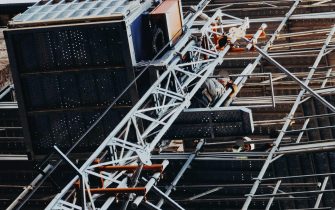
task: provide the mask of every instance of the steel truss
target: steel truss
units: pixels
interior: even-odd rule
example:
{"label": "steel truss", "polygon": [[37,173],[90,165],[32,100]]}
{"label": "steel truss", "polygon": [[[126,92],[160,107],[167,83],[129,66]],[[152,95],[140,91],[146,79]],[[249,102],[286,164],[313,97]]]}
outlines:
{"label": "steel truss", "polygon": [[[167,154],[152,156],[150,154],[181,111],[190,105],[190,100],[207,77],[211,75],[215,67],[222,63],[224,57],[229,50],[229,45],[222,51],[216,50],[215,44],[212,40],[215,34],[220,33],[225,27],[238,26],[244,33],[248,25],[248,20],[243,20],[224,14],[218,9],[211,18],[202,13],[206,5],[203,0],[194,10],[195,14],[186,17],[184,34],[173,49],[164,56],[164,61],[158,64],[160,67],[165,66],[166,70],[158,76],[157,80],[149,90],[111,133],[100,146],[80,168],[73,166],[78,175],[72,179],[58,195],[52,201],[46,209],[108,209],[116,199],[115,195],[104,193],[104,190],[115,190],[121,188],[135,189],[141,173],[145,165],[150,165],[152,159],[163,161],[161,165],[162,171],[154,173],[150,179],[145,181],[145,194],[152,188],[161,198],[157,206],[148,201],[144,201],[144,194],[129,193],[129,197],[123,206],[125,210],[130,200],[135,208],[141,203],[152,209],[160,209],[164,201],[178,209],[183,208],[168,197],[174,187],[193,160],[265,160],[263,167],[255,181],[249,194],[247,194],[243,209],[248,209],[251,202],[260,198],[269,200],[266,209],[270,209],[274,199],[281,198],[295,193],[293,192],[281,192],[280,187],[289,184],[284,183],[286,179],[301,178],[307,176],[320,177],[324,178],[319,190],[306,192],[319,195],[313,209],[318,209],[323,193],[327,192],[326,185],[329,178],[335,174],[324,174],[304,175],[296,177],[280,177],[268,179],[263,178],[270,164],[285,154],[300,153],[308,148],[312,151],[322,151],[335,148],[331,140],[325,142],[321,141],[306,144],[286,145],[281,146],[285,139],[285,134],[292,132],[298,133],[295,143],[300,143],[304,132],[310,129],[323,129],[319,128],[307,128],[310,118],[317,117],[325,117],[329,115],[294,117],[299,105],[312,96],[303,88],[298,95],[275,97],[261,98],[266,106],[275,103],[294,103],[290,113],[286,118],[277,120],[259,122],[259,124],[284,124],[277,138],[263,141],[275,143],[270,152],[230,153],[197,153],[204,144],[201,140],[195,153]],[[296,0],[284,17],[253,19],[249,21],[253,23],[274,22],[281,22],[267,43],[262,49],[263,55],[259,55],[254,62],[249,64],[237,78],[235,82],[241,91],[248,78],[244,75],[252,75],[254,70],[264,56],[271,58],[285,56],[285,52],[267,52],[270,48],[275,49],[273,42],[278,39],[318,33],[323,34],[330,33],[322,48],[313,66],[304,79],[304,84],[307,88],[322,57],[334,50],[330,44],[335,29],[325,29],[314,31],[281,34],[280,32],[289,20],[321,19],[335,17],[335,13],[321,13],[293,15],[293,13],[301,1]],[[183,159],[187,160],[182,168],[163,196],[162,192],[153,187],[168,163],[165,159]],[[104,171],[103,167],[130,166],[136,169],[129,178],[125,170],[114,172]],[[234,104],[239,105],[238,101],[228,100],[229,89],[214,106],[221,107],[226,100],[225,107]],[[92,194],[96,187],[91,184],[91,180],[96,178],[102,179],[103,183],[98,194]],[[295,120],[305,120],[301,129],[295,130],[288,130],[289,125]],[[256,194],[257,190],[265,185],[269,187],[273,186],[273,194]],[[194,196],[190,200],[221,190],[221,185],[213,188],[201,194]],[[277,49],[292,46],[303,46],[311,42],[302,42],[289,45],[278,45]],[[199,45],[199,38],[206,40],[209,47],[205,49]],[[284,1],[265,1],[264,3],[271,7],[277,7],[276,3]],[[321,88],[325,88],[326,81],[331,75],[331,69],[324,78]],[[68,163],[73,164],[56,146],[57,151]],[[213,31],[212,23],[219,23],[217,32]],[[98,203],[97,200],[104,195],[104,203]],[[190,60],[182,60],[185,54],[190,55]],[[327,1],[315,1],[314,5],[323,4]],[[317,96],[323,93],[322,90],[314,90]],[[306,52],[319,52],[315,47],[314,51],[306,48]],[[322,44],[324,40],[316,40],[315,44]],[[286,76],[280,75],[275,79],[280,80]],[[232,19],[226,20],[222,19],[225,15]],[[79,184],[80,190],[73,190]],[[250,57],[241,57],[240,59],[250,59]],[[232,40],[239,38],[230,36]],[[305,53],[301,49],[298,53]],[[224,4],[222,8],[230,5]],[[270,184],[271,180],[276,182]]]}
{"label": "steel truss", "polygon": [[[106,192],[119,188],[127,188],[130,190],[134,189],[139,178],[143,165],[151,165],[150,153],[160,141],[166,131],[182,111],[190,105],[190,101],[192,97],[199,89],[204,82],[213,72],[216,66],[223,62],[223,58],[230,49],[230,45],[228,45],[222,50],[216,50],[216,44],[213,40],[215,35],[222,33],[225,27],[221,11],[219,10],[211,17],[207,19],[206,23],[199,29],[192,28],[193,21],[201,14],[202,7],[191,17],[186,19],[188,28],[170,54],[165,71],[159,76],[157,80],[110,134],[80,168],[76,168],[64,154],[56,147],[57,152],[76,170],[77,174],[51,202],[46,209],[66,209],[70,208],[79,209],[108,209],[115,199],[115,196]],[[242,33],[232,34],[228,33],[232,44],[238,39],[245,35],[245,31],[249,26],[248,18],[234,25]],[[136,172],[129,178],[124,170],[111,173],[103,169],[107,166],[127,166],[137,166]],[[145,187],[145,194],[149,191],[160,176],[160,173],[154,173],[155,178],[149,180]],[[97,178],[103,180],[102,186],[100,186],[97,195],[93,189],[96,186],[91,186],[92,180]],[[137,195],[133,193],[129,196],[134,196],[132,205],[137,206],[143,201],[144,195]],[[209,47],[205,48],[198,44],[199,39],[205,41]],[[105,195],[103,204],[99,204],[95,201],[103,195]],[[80,186],[80,190],[71,194],[77,182]],[[190,55],[190,59],[184,61],[182,57],[187,54]],[[214,24],[219,26],[215,32],[212,28]],[[76,203],[77,199],[81,201],[81,204]],[[129,180],[132,180],[132,184],[129,184]],[[107,150],[109,155],[105,156]],[[180,56],[176,56],[176,51]],[[99,173],[95,172],[99,169]],[[202,5],[204,1],[199,4]]]}

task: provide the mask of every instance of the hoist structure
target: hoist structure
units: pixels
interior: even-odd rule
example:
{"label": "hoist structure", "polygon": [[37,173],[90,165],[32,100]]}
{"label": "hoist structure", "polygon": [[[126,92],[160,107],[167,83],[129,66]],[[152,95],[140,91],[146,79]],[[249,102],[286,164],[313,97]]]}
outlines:
{"label": "hoist structure", "polygon": [[[205,160],[264,161],[257,177],[250,186],[250,193],[245,195],[243,210],[247,210],[256,196],[269,198],[266,210],[272,206],[283,178],[265,178],[269,165],[286,154],[299,154],[304,150],[321,151],[335,147],[334,143],[322,142],[299,144],[304,133],[300,133],[294,145],[279,146],[288,132],[297,132],[301,130],[286,131],[293,123],[295,113],[299,105],[312,97],[331,111],[335,112],[335,107],[322,96],[325,92],[313,89],[309,83],[322,57],[333,49],[326,51],[332,40],[335,28],[317,33],[329,33],[310,71],[305,78],[292,73],[274,58],[286,53],[269,54],[269,49],[275,49],[274,42],[289,19],[300,20],[324,16],[317,14],[292,15],[301,1],[292,1],[289,9],[282,18],[239,18],[228,14],[219,8],[211,9],[209,14],[204,11],[211,2],[204,0],[184,11],[180,0],[151,1],[153,0],[40,0],[25,12],[14,17],[4,32],[23,129],[24,137],[30,159],[40,160],[39,175],[9,206],[8,210],[22,208],[47,178],[60,190],[44,208],[49,210],[88,209],[97,210],[138,208],[141,204],[150,209],[160,210],[164,203],[174,209],[185,209],[169,196],[194,158]],[[254,149],[256,144],[270,145],[269,150],[237,152],[225,150],[232,142],[223,138],[252,135],[255,129],[251,108],[275,108],[288,101],[294,104],[288,116],[283,120],[275,121],[267,120],[264,124],[278,123],[283,125],[276,138],[257,141],[247,137],[235,141]],[[256,101],[252,98],[235,98],[250,77],[267,78],[256,85],[269,84],[268,94]],[[213,79],[219,81],[230,77],[232,88],[222,86],[224,90],[208,104],[200,103],[206,81]],[[169,170],[169,159],[188,159],[165,193],[157,186],[165,171]],[[299,85],[301,91],[294,99],[275,96],[274,82],[287,77]],[[215,71],[227,59],[241,59],[256,55],[254,62],[249,62],[239,74],[223,75]],[[172,144],[178,145],[178,140],[193,142],[194,153],[186,155],[172,153],[160,154],[161,150]],[[59,185],[53,181],[52,177],[61,164],[71,168],[70,179]],[[277,78],[273,79],[274,72],[252,73],[264,60],[281,72]],[[272,194],[256,194],[262,181],[276,181]],[[211,146],[223,145],[223,152],[200,152],[204,145]],[[272,34],[266,34],[267,22],[281,22]],[[319,205],[329,178],[325,179],[315,205]],[[188,199],[193,200],[224,188],[219,187]],[[299,32],[286,35],[290,37],[307,35]],[[260,24],[249,33],[251,23]],[[159,199],[157,204],[153,204],[152,193]],[[222,137],[226,142],[214,142]],[[276,3],[266,1],[270,6]],[[223,6],[228,8],[234,4]],[[244,3],[236,3],[238,7]],[[295,53],[301,53],[298,48]]]}

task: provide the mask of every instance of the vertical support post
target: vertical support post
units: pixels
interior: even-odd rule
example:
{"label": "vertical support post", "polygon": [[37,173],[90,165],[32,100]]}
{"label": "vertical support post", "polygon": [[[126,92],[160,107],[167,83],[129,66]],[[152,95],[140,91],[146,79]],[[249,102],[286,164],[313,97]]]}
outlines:
{"label": "vertical support post", "polygon": [[302,130],[299,134],[297,138],[296,143],[300,143],[302,137],[304,133],[304,131],[307,127],[308,124],[310,120],[309,118],[306,120],[305,121],[301,130]]}
{"label": "vertical support post", "polygon": [[[197,154],[204,144],[204,140],[202,138],[198,144],[194,153],[190,155],[188,159],[184,164],[180,171],[178,173],[174,180],[172,182],[167,189],[165,193],[167,196],[171,193],[172,189],[176,186],[180,179],[187,169],[191,163],[197,155]],[[161,208],[160,207],[164,204],[164,199],[162,199],[158,202],[157,207]]]}
{"label": "vertical support post", "polygon": [[271,90],[272,104],[273,108],[275,108],[275,103],[276,105],[275,100],[275,96],[273,82],[272,78],[272,74],[270,72],[269,78]]}
{"label": "vertical support post", "polygon": [[[282,181],[280,180],[278,180],[272,194],[276,194],[279,188]],[[274,196],[270,198],[266,207],[265,210],[270,210],[270,208],[274,200]]]}
{"label": "vertical support post", "polygon": [[[139,159],[139,164],[138,162],[139,167],[135,172],[131,178],[130,182],[131,187],[135,187],[137,185],[139,177],[143,169],[143,165],[144,166],[140,161]],[[134,196],[133,194],[129,194],[128,197],[124,203],[121,209],[122,210],[126,210],[128,207],[130,201]]]}
{"label": "vertical support post", "polygon": [[86,200],[85,185],[83,176],[80,176],[80,185],[79,189],[80,193],[79,199],[80,198],[81,207],[84,209],[86,209],[87,205],[86,207]]}
{"label": "vertical support post", "polygon": [[[316,202],[314,206],[314,209],[317,209],[319,207],[321,200],[323,196],[323,192],[321,192],[318,196]],[[328,180],[329,180],[329,176],[326,176],[324,179],[324,180],[321,187],[320,191],[324,191],[326,187]]]}
{"label": "vertical support post", "polygon": [[162,197],[162,199],[163,199],[173,207],[176,209],[181,210],[185,210],[184,208],[180,206],[180,205],[170,198],[170,197],[160,190],[155,186],[152,187],[153,192],[157,194],[157,195]]}
{"label": "vertical support post", "polygon": [[324,88],[326,85],[328,81],[329,76],[330,77],[332,70],[332,68],[330,68],[327,72],[326,77],[321,86],[321,88]]}
{"label": "vertical support post", "polygon": [[[147,192],[152,188],[159,178],[161,174],[161,172],[158,172],[156,173],[150,178],[145,187]],[[139,196],[135,198],[132,204],[133,209],[134,208],[137,208],[142,201],[143,201],[144,197],[145,196]],[[162,162],[163,168],[164,171],[165,169],[169,163],[169,161],[168,160],[165,160]]]}

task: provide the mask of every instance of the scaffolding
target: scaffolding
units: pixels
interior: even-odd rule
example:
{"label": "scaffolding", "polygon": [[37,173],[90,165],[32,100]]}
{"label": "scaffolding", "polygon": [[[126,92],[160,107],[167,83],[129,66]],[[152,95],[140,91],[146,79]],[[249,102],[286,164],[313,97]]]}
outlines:
{"label": "scaffolding", "polygon": [[[126,209],[131,199],[132,206],[137,207],[142,203],[146,194],[151,190],[160,196],[166,202],[178,209],[184,209],[154,185],[168,163],[167,159],[163,161],[161,171],[154,174],[146,183],[144,187],[137,187],[141,173],[146,165],[151,165],[150,155],[165,133],[182,111],[190,106],[190,101],[208,77],[213,74],[215,67],[222,63],[224,57],[232,46],[228,44],[223,50],[219,50],[213,40],[217,33],[222,34],[224,29],[232,25],[225,26],[224,14],[219,10],[210,17],[205,17],[206,23],[199,29],[193,28],[193,22],[201,15],[205,15],[201,12],[209,2],[201,1],[195,9],[195,13],[185,18],[184,33],[172,50],[163,56],[169,57],[164,59],[164,66],[167,65],[166,70],[160,75],[156,81],[128,113],[118,125],[100,145],[82,166],[78,169],[55,145],[55,148],[65,161],[72,165],[78,174],[75,178],[71,180],[45,209],[73,208],[78,209],[94,208],[108,209],[115,199],[115,194],[124,192],[129,194],[127,199],[122,208]],[[234,24],[236,30],[242,33],[227,33],[232,45],[245,34],[250,21],[240,19],[240,23]],[[134,166],[135,171],[129,182],[124,175],[125,171],[122,166]],[[73,190],[73,186],[79,182],[80,191],[73,196],[73,202],[69,201],[68,193]],[[94,189],[90,184],[93,176],[103,180],[100,187]],[[109,167],[121,166],[119,172],[108,175],[103,167]],[[199,40],[193,39],[198,36],[207,42],[207,49],[198,45]],[[109,197],[98,207],[97,198],[104,195]],[[182,60],[186,54],[191,56],[191,60]],[[136,135],[136,141],[129,134],[132,130]],[[111,158],[106,157],[106,149],[110,151]],[[77,199],[81,199],[81,206],[75,203]],[[213,32],[212,25],[218,25],[217,29]],[[146,205],[154,207],[149,201],[145,201]],[[180,52],[180,57],[176,56],[176,52]],[[100,169],[102,171],[97,174],[96,169]],[[153,100],[155,104],[149,104]],[[118,187],[110,187],[116,184]]]}
{"label": "scaffolding", "polygon": [[[332,178],[335,174],[331,165],[326,172],[318,168],[323,156],[332,156],[335,148],[334,137],[334,74],[332,70],[335,64],[331,62],[331,56],[334,49],[334,39],[335,27],[331,20],[335,17],[335,13],[325,9],[335,6],[331,1],[320,0],[300,1],[253,1],[237,2],[226,0],[210,3],[204,0],[192,7],[192,1],[184,1],[184,9],[191,8],[184,19],[183,34],[174,47],[159,60],[150,64],[154,67],[165,71],[157,71],[156,80],[152,85],[108,136],[80,167],[71,161],[69,154],[77,144],[65,153],[54,145],[55,152],[41,164],[43,173],[12,204],[8,209],[21,208],[54,170],[63,162],[69,165],[76,174],[49,203],[46,209],[106,209],[115,204],[119,209],[136,208],[142,205],[149,209],[197,209],[197,202],[216,202],[234,206],[230,209],[334,209],[335,198]],[[228,75],[234,78],[234,83],[238,88],[231,98],[232,89],[228,89],[209,109],[233,110],[247,107],[253,111],[255,132],[249,135],[251,141],[242,140],[244,145],[271,145],[265,149],[245,152],[228,152],[223,149],[235,144],[236,139],[214,137],[210,138],[196,139],[196,145],[191,152],[164,152],[166,146],[162,142],[166,133],[181,113],[191,105],[191,100],[208,77],[222,78],[221,69],[227,69]],[[219,161],[243,166],[239,173],[241,183],[227,183],[209,184],[183,182],[182,178],[192,164],[205,161],[210,164]],[[232,45],[228,45],[222,50],[218,50],[212,39],[217,34],[232,27],[242,32],[242,36],[229,33]],[[317,158],[309,162],[319,162],[298,171],[284,173],[283,167],[289,165],[290,160],[298,162],[305,158],[312,159],[316,153]],[[275,17],[263,17],[257,13],[245,19],[238,15],[240,10],[251,14],[262,9],[274,11]],[[184,161],[181,169],[176,173],[169,172],[169,162]],[[263,22],[267,24],[268,40],[258,41],[260,34],[265,28]],[[165,191],[160,185],[163,172],[169,176]],[[233,44],[243,45],[246,50],[240,53],[233,52]],[[243,170],[249,170],[254,172],[247,183]],[[326,11],[306,13],[302,11],[319,7]],[[199,37],[207,41],[208,48],[203,48],[198,41]],[[57,154],[63,159],[54,164],[49,162]],[[96,122],[78,141],[86,140],[86,136],[97,124]],[[254,33],[251,39],[244,39],[247,29]],[[307,58],[315,62],[299,63],[302,59]],[[190,193],[177,193],[181,189],[189,189]],[[192,55],[193,60],[184,60],[185,55]],[[303,22],[295,28],[292,21]],[[325,20],[314,28],[315,21]],[[323,111],[310,111],[309,106]],[[143,175],[144,171],[150,174],[146,179]],[[215,32],[212,26],[220,23]],[[163,153],[151,154],[161,149]],[[122,199],[121,204],[117,204],[117,199]],[[270,133],[270,129],[275,131],[275,135]],[[242,191],[233,191],[241,187]],[[111,109],[109,107],[103,116]]]}

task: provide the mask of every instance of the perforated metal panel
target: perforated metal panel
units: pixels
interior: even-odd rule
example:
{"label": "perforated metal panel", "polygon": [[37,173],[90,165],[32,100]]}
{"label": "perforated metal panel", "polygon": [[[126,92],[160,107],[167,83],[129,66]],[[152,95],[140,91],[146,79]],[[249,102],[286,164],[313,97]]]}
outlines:
{"label": "perforated metal panel", "polygon": [[21,73],[42,73],[58,71],[66,72],[70,71],[74,71],[79,67],[83,69],[84,67],[88,70],[95,70],[91,67],[98,67],[103,68],[107,66],[119,67],[124,67],[126,62],[123,56],[123,49],[129,50],[127,40],[122,38],[127,34],[125,29],[124,22],[117,22],[115,23],[110,23],[90,25],[77,25],[58,27],[51,27],[27,29],[5,31],[5,36],[9,36],[14,45],[17,63]]}
{"label": "perforated metal panel", "polygon": [[[48,154],[55,143],[64,150],[72,146],[75,142],[125,88],[134,76],[133,67],[125,22],[106,22],[99,24],[86,24],[51,27],[7,30],[5,34],[16,92],[18,97],[20,111],[23,121],[25,138],[30,150],[37,154]],[[109,116],[91,133],[96,133],[78,147],[77,151],[88,151],[94,149],[111,129],[116,125],[132,105],[132,99],[134,99],[134,93],[127,92],[117,103],[115,109],[111,111]]]}
{"label": "perforated metal panel", "polygon": [[231,107],[229,108],[198,109],[190,109],[183,112],[180,115],[173,124],[163,138],[169,139],[206,138],[211,138],[231,136],[246,135],[253,133],[253,122],[251,112],[249,109],[241,108],[242,109]]}
{"label": "perforated metal panel", "polygon": [[[28,116],[33,148],[35,154],[48,154],[54,145],[56,145],[65,151],[73,145],[88,129],[101,114],[105,110],[80,111],[74,110],[76,111],[67,111],[51,113],[50,112],[42,113],[38,113]],[[99,123],[84,141],[78,147],[75,152],[88,152],[93,150],[98,147],[100,143],[110,132],[113,129],[126,113],[125,111],[112,111],[107,118],[104,119],[103,122]]]}

